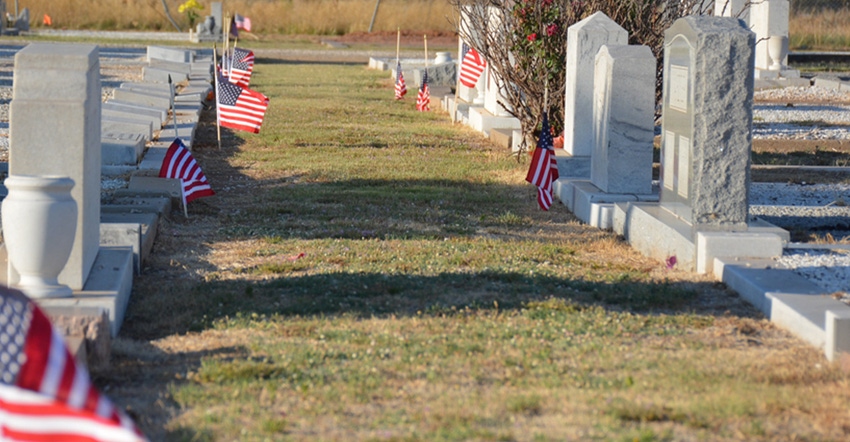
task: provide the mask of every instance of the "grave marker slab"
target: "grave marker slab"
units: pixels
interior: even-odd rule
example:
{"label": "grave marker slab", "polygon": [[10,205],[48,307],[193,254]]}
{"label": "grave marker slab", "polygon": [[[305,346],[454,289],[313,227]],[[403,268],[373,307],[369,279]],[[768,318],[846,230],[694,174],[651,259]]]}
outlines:
{"label": "grave marker slab", "polygon": [[[93,45],[33,43],[20,50],[15,56],[13,99],[10,105],[10,150],[9,173],[19,175],[57,175],[70,177],[76,184],[70,192],[78,207],[78,217],[74,245],[68,262],[59,277],[59,282],[77,290],[82,289],[98,254],[99,246],[101,147],[101,91],[98,49]],[[9,272],[10,285],[17,282],[18,275],[10,265]]]}
{"label": "grave marker slab", "polygon": [[689,16],[678,20],[665,32],[663,93],[660,202],[662,206],[699,230],[724,230],[747,229],[750,154],[752,143],[753,72],[755,36],[741,20],[725,17]]}
{"label": "grave marker slab", "polygon": [[628,32],[600,11],[576,23],[568,28],[566,66],[565,121],[564,148],[567,153],[574,156],[590,156],[593,149],[593,88],[596,53],[604,45],[626,45],[628,38]]}
{"label": "grave marker slab", "polygon": [[603,45],[597,54],[594,83],[593,122],[594,149],[591,159],[591,182],[602,191],[613,194],[650,194],[652,190],[652,163],[654,128],[656,59],[648,46],[624,45]]}

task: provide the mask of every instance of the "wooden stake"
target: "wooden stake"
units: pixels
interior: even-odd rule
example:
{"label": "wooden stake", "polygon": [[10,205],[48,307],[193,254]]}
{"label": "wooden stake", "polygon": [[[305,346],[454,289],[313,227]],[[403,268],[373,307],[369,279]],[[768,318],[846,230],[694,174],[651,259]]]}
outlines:
{"label": "wooden stake", "polygon": [[181,194],[183,194],[182,199],[184,212],[184,216],[188,219],[188,212],[186,199],[182,189],[182,179],[181,182]]}
{"label": "wooden stake", "polygon": [[[215,101],[216,115],[217,137],[218,149],[221,150],[221,127],[220,123],[219,102],[219,73],[216,69],[215,76]],[[214,58],[217,58],[217,49],[214,42]],[[223,65],[221,69],[224,69]]]}
{"label": "wooden stake", "polygon": [[424,35],[424,40],[425,58],[425,66],[427,70],[428,64],[428,58],[427,39],[427,35]]}
{"label": "wooden stake", "polygon": [[178,133],[177,118],[174,102],[175,90],[170,73],[168,76],[168,81],[170,92],[170,110],[172,115],[172,119],[175,132],[175,139],[179,137]]}

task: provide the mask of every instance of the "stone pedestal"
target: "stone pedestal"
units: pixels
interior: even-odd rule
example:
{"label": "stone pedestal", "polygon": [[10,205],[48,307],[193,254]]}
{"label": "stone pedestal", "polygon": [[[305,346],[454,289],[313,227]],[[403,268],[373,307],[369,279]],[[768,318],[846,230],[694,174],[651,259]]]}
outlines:
{"label": "stone pedestal", "polygon": [[604,45],[597,53],[593,95],[593,130],[594,148],[591,158],[591,182],[602,191],[613,194],[650,194],[652,189],[652,165],[654,130],[655,88],[656,60],[648,46]]}
{"label": "stone pedestal", "polygon": [[746,229],[748,210],[748,192],[752,138],[752,116],[754,81],[752,76],[755,35],[738,19],[706,16],[700,17],[690,16],[678,20],[665,32],[661,172],[660,199],[662,206],[699,230],[727,230]]}
{"label": "stone pedestal", "polygon": [[[49,175],[68,176],[75,184],[70,194],[78,206],[74,244],[67,263],[58,280],[76,290],[82,290],[99,250],[101,147],[101,91],[98,49],[93,45],[36,43],[29,45],[17,53],[15,58],[13,99],[10,106],[10,175]],[[18,276],[14,270],[9,270],[9,284],[17,284]]]}

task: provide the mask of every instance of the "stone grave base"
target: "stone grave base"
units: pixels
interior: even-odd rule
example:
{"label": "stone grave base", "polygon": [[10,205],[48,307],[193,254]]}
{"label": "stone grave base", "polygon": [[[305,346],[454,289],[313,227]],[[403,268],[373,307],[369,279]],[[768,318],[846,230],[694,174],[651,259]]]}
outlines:
{"label": "stone grave base", "polygon": [[701,273],[712,273],[715,258],[776,258],[781,256],[784,244],[789,241],[789,232],[763,221],[756,220],[749,223],[746,231],[731,232],[727,231],[702,231],[694,232],[692,226],[655,203],[641,202],[618,202],[613,204],[612,227],[615,232],[625,237],[631,246],[646,256],[665,262],[675,256],[675,267],[683,270]]}
{"label": "stone grave base", "polygon": [[569,178],[589,180],[591,172],[591,156],[574,156],[562,149],[555,149],[556,157],[556,161],[558,166],[559,176],[562,178]]}
{"label": "stone grave base", "polygon": [[443,96],[441,103],[442,109],[451,116],[452,112],[455,112],[455,117],[453,120],[464,125],[469,125],[469,118],[468,120],[470,104],[467,102],[459,98],[456,100],[454,95],[450,94]]}
{"label": "stone grave base", "polygon": [[850,306],[839,300],[834,299],[813,283],[787,269],[777,269],[775,260],[765,259],[745,259],[724,257],[714,260],[714,273],[716,277],[761,311],[774,323],[788,330],[817,348],[822,349],[829,361],[839,361],[843,364],[850,362]]}
{"label": "stone grave base", "polygon": [[[59,298],[35,299],[36,303],[50,316],[61,315],[71,307],[78,307],[84,309],[103,309],[107,312],[110,323],[110,330],[113,337],[118,334],[129,300],[131,292],[134,272],[134,254],[131,247],[113,247],[101,246],[96,257],[82,290],[75,290],[72,297]],[[0,253],[0,266],[5,269],[8,265],[4,244]],[[7,275],[3,274],[1,283],[6,284]]]}
{"label": "stone grave base", "polygon": [[485,137],[489,137],[491,129],[521,129],[521,124],[519,120],[511,116],[498,116],[494,115],[482,107],[475,107],[473,106],[469,108],[469,125],[475,130],[484,134]]}
{"label": "stone grave base", "polygon": [[[631,194],[616,194],[604,192],[594,185],[587,179],[563,178],[556,181],[554,185],[554,193],[568,209],[583,222],[598,228],[609,230],[613,228],[614,203],[621,202],[657,202],[659,198],[658,190],[654,189],[654,193],[645,195]],[[559,162],[559,175],[562,164]]]}

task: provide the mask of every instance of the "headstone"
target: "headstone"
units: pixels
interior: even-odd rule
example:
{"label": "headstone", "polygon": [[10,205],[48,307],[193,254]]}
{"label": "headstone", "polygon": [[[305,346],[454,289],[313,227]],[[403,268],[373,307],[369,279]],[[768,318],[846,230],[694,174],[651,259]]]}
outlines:
{"label": "headstone", "polygon": [[[762,0],[757,2],[750,2],[750,27],[756,35],[755,64],[755,69],[765,71],[769,70],[772,63],[769,51],[769,40],[771,36],[789,37],[789,21],[790,7],[789,0]],[[782,61],[782,65],[787,65],[787,54]]]}
{"label": "headstone", "polygon": [[156,46],[147,46],[147,62],[158,61],[163,61],[177,63],[190,63],[194,61],[194,52],[190,50],[180,48],[176,48]]}
{"label": "headstone", "polygon": [[199,42],[219,42],[223,41],[223,37],[222,33],[223,27],[223,11],[221,2],[210,2],[211,11],[211,15],[206,16],[204,20],[197,25],[197,32],[196,34]]}
{"label": "headstone", "polygon": [[23,8],[20,14],[16,19],[15,25],[17,29],[22,32],[27,32],[30,30],[29,26],[30,16],[28,8]]}
{"label": "headstone", "polygon": [[749,12],[750,0],[715,0],[713,11],[715,16],[739,18],[748,23],[749,17]]}
{"label": "headstone", "polygon": [[[511,116],[510,111],[510,105],[502,93],[504,82],[492,68],[492,64],[489,62],[482,76],[485,82],[484,103],[484,109],[494,116],[501,117]],[[500,7],[488,6],[489,17],[488,28],[489,32],[501,32],[503,17],[503,11]]]}
{"label": "headstone", "polygon": [[753,74],[755,36],[740,19],[706,16],[688,16],[678,20],[665,32],[664,53],[660,204],[665,208],[699,230],[727,230],[746,229],[748,210],[748,193],[753,114]]}
{"label": "headstone", "polygon": [[597,53],[593,97],[593,126],[595,147],[591,159],[591,182],[603,192],[618,194],[650,194],[652,190],[652,164],[654,127],[656,59],[648,46],[604,45]]}
{"label": "headstone", "polygon": [[[98,48],[92,45],[33,43],[20,50],[15,57],[13,99],[10,105],[10,150],[9,173],[17,175],[50,175],[69,176],[75,183],[71,195],[77,204],[78,215],[74,246],[67,264],[59,277],[59,281],[77,291],[83,288],[99,250],[101,147],[101,90]],[[10,285],[17,282],[18,276],[11,267],[9,273]]]}
{"label": "headstone", "polygon": [[593,101],[595,58],[598,51],[603,45],[626,45],[628,38],[628,32],[600,11],[568,27],[566,66],[565,128],[564,145],[565,152],[574,156],[590,156],[593,149]]}

